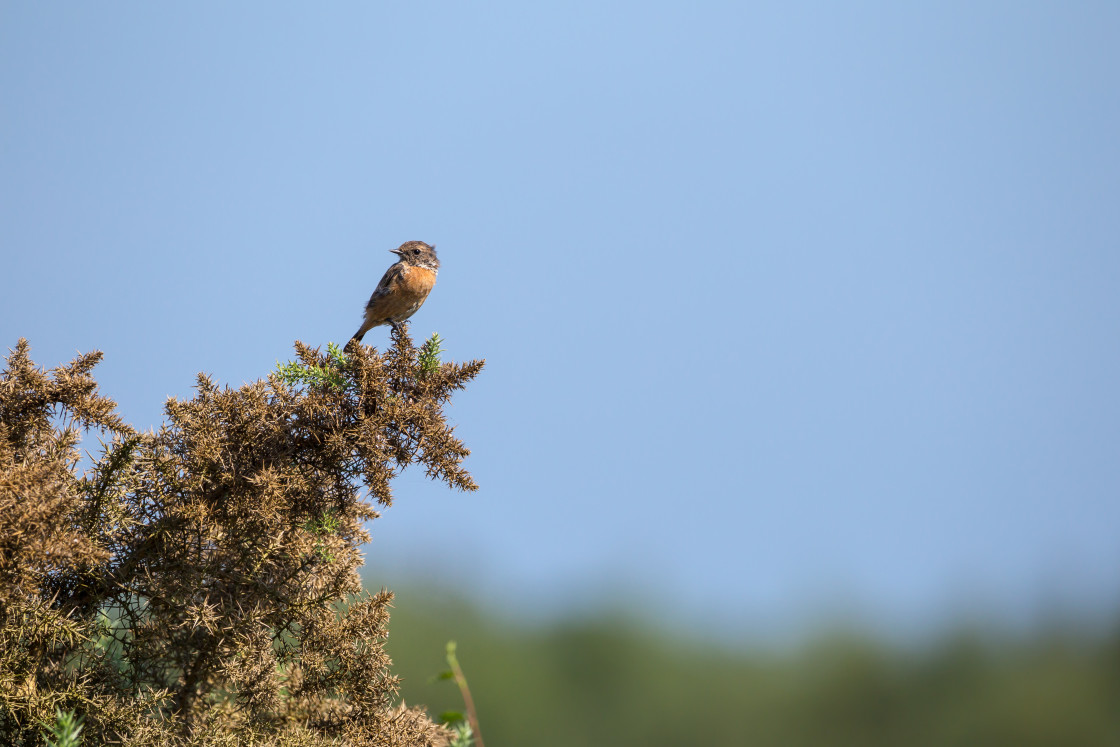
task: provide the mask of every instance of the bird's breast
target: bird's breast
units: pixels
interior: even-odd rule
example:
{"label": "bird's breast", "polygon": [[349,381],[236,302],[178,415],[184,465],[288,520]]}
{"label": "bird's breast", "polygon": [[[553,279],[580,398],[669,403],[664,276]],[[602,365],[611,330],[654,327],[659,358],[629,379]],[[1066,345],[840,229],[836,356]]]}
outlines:
{"label": "bird's breast", "polygon": [[367,320],[372,320],[376,323],[397,322],[407,319],[421,306],[436,282],[436,272],[423,267],[405,266],[390,281],[387,286],[375,293],[367,306]]}
{"label": "bird's breast", "polygon": [[404,267],[401,274],[399,291],[412,296],[424,297],[430,292],[436,281],[437,273],[431,269],[415,266]]}

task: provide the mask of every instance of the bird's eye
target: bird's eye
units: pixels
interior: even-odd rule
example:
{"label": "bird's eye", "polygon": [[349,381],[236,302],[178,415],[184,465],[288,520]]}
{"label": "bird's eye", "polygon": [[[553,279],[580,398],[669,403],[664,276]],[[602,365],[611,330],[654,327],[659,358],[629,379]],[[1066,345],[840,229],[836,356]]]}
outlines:
{"label": "bird's eye", "polygon": [[414,248],[412,253],[415,255],[419,255],[420,254],[420,250],[418,248]]}

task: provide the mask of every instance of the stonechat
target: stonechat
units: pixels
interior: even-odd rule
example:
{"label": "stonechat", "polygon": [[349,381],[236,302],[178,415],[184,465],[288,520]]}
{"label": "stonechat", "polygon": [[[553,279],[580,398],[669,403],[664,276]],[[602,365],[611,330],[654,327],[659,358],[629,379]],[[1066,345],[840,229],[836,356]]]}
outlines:
{"label": "stonechat", "polygon": [[366,332],[373,327],[388,324],[394,327],[410,317],[420,308],[435,285],[440,264],[435,252],[435,247],[420,241],[408,241],[392,251],[400,259],[386,271],[366,305],[363,323],[351,340],[360,342]]}

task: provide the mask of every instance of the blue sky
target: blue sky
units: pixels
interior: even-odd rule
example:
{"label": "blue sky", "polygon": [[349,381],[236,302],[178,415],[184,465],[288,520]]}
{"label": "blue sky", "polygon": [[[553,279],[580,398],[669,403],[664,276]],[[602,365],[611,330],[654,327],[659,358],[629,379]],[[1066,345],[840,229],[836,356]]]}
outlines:
{"label": "blue sky", "polygon": [[[408,474],[399,481],[397,502],[373,528],[371,578],[446,584],[534,619],[636,601],[659,606],[666,619],[731,636],[798,625],[844,611],[895,629],[989,611],[1015,623],[1055,607],[1111,611],[1120,599],[1120,137],[1120,7],[1113,3],[376,3],[268,4],[5,4],[0,15],[0,246],[3,253],[0,343],[28,336],[38,363],[53,366],[80,351],[104,350],[100,382],[135,426],[157,426],[166,396],[188,396],[198,370],[233,385],[263,376],[297,339],[316,345],[352,335],[365,300],[404,239],[437,243],[443,265],[438,286],[411,326],[416,337],[439,331],[453,358],[486,357],[487,371],[451,408],[481,492],[462,496]],[[388,333],[375,330],[364,341],[383,346]]]}

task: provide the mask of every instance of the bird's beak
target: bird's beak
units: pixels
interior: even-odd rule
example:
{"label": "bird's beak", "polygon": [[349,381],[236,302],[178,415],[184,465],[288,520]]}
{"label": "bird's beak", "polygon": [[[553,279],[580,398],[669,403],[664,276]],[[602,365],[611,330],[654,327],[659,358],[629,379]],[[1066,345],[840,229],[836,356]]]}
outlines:
{"label": "bird's beak", "polygon": [[402,256],[403,252],[399,249],[393,249],[388,251],[395,254],[399,256]]}

